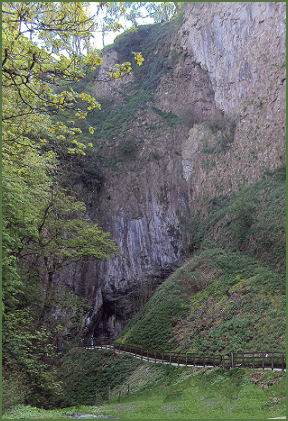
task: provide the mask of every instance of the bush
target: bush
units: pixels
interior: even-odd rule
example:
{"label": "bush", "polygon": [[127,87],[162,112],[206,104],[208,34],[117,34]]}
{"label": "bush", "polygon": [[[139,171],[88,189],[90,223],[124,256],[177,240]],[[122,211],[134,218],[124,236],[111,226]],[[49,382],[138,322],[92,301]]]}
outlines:
{"label": "bush", "polygon": [[255,184],[241,189],[238,193],[231,196],[218,196],[207,201],[208,215],[205,219],[197,213],[187,224],[187,251],[191,252],[209,247],[213,244],[217,244],[223,247],[228,247],[236,251],[242,251],[257,258],[282,272],[285,268],[285,191],[286,187],[285,178],[285,169],[281,168],[274,171],[266,171],[261,180]]}
{"label": "bush", "polygon": [[234,200],[230,208],[231,209],[232,223],[231,231],[232,233],[232,240],[236,249],[240,250],[247,249],[247,243],[251,234],[251,228],[253,225],[255,218],[256,204],[251,201],[247,201],[247,197],[243,193]]}
{"label": "bush", "polygon": [[131,157],[135,156],[136,153],[138,148],[139,143],[135,137],[130,137],[132,136],[125,138],[120,142],[120,148],[121,154],[127,157]]}
{"label": "bush", "polygon": [[234,142],[235,131],[237,123],[236,120],[230,117],[225,117],[224,114],[220,117],[215,117],[214,119],[206,120],[204,125],[215,135],[213,144],[211,145],[208,144],[207,140],[204,139],[204,145],[202,151],[204,153],[210,154],[217,153],[221,152],[228,148],[230,144]]}
{"label": "bush", "polygon": [[112,389],[121,384],[135,369],[141,363],[136,359],[126,355],[122,355],[118,356],[111,351],[102,351],[98,350],[90,351],[75,348],[68,351],[63,357],[60,363],[59,371],[59,375],[64,387],[62,406],[87,405],[93,405],[101,403],[108,398],[108,391],[109,387]]}
{"label": "bush", "polygon": [[160,116],[163,121],[165,121],[168,126],[172,127],[178,124],[183,124],[183,119],[179,117],[171,112],[162,111],[162,110],[155,107],[151,107],[151,108],[156,114]]}
{"label": "bush", "polygon": [[[141,51],[145,61],[143,66],[141,67],[134,65],[133,71],[135,75],[135,80],[138,87],[142,87],[145,91],[154,92],[158,85],[162,75],[169,73],[172,69],[169,59],[170,45],[169,40],[175,27],[172,21],[167,23],[140,26],[135,30],[126,32],[116,37],[113,46],[109,47],[117,51],[119,63],[127,61],[134,62],[132,51]],[[157,54],[154,53],[157,48]]]}
{"label": "bush", "polygon": [[22,373],[16,373],[10,375],[4,373],[2,379],[2,411],[5,412],[9,408],[18,404],[24,404],[25,400],[28,390],[27,386],[25,384]]}
{"label": "bush", "polygon": [[198,111],[197,110],[195,105],[192,104],[188,106],[190,107],[184,107],[186,108],[182,109],[181,113],[183,124],[187,126],[189,128],[191,128],[196,124],[201,122],[203,118],[200,112]]}

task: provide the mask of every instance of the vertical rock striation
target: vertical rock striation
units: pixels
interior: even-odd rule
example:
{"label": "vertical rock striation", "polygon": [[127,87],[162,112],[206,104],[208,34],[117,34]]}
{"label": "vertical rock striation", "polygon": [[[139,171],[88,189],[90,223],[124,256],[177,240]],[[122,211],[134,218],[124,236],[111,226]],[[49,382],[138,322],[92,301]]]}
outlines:
{"label": "vertical rock striation", "polygon": [[[119,247],[120,255],[100,264],[93,262],[74,269],[76,274],[70,276],[75,290],[90,299],[91,309],[86,321],[91,332],[97,335],[116,336],[131,316],[141,306],[141,296],[144,300],[185,257],[186,224],[197,209],[205,212],[205,199],[236,191],[244,184],[255,182],[266,168],[272,169],[284,165],[285,139],[285,3],[213,3],[187,3],[181,26],[171,34],[169,59],[171,70],[162,76],[156,90],[154,104],[130,122],[127,132],[137,138],[144,139],[142,146],[138,148],[136,159],[121,162],[119,172],[105,171],[105,185],[97,196],[90,196],[91,218],[95,218],[105,230],[110,231]],[[178,124],[163,126],[153,108],[178,116]],[[159,46],[155,46],[153,53],[157,57]],[[114,94],[105,91],[106,97]],[[158,130],[152,132],[151,125]]]}

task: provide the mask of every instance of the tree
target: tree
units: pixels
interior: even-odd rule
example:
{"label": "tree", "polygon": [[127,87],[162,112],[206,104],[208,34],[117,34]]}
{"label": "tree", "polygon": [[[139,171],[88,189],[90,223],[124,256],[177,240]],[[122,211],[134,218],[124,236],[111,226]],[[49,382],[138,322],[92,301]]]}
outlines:
{"label": "tree", "polygon": [[[29,402],[38,405],[52,401],[59,391],[53,372],[53,340],[58,327],[52,327],[41,319],[41,312],[49,300],[49,283],[57,271],[65,264],[93,257],[99,259],[107,258],[116,250],[113,241],[95,223],[84,218],[85,206],[58,186],[60,181],[57,176],[58,161],[54,146],[56,141],[64,145],[68,154],[84,154],[87,146],[81,137],[81,130],[75,125],[67,125],[56,120],[58,112],[65,109],[71,111],[75,118],[83,119],[89,111],[101,107],[94,97],[73,91],[70,84],[85,76],[85,71],[101,64],[102,60],[98,52],[89,48],[89,40],[94,27],[93,19],[87,15],[84,3],[9,2],[3,4],[2,25],[2,72],[3,94],[2,110],[3,124],[3,286],[4,315],[3,320],[3,344],[5,380],[22,376],[29,390],[25,395]],[[127,72],[130,64],[123,63],[114,73],[119,77]]]}
{"label": "tree", "polygon": [[112,254],[117,252],[117,248],[108,233],[104,233],[97,225],[87,218],[85,218],[86,207],[84,203],[76,200],[62,189],[54,187],[43,204],[38,219],[36,238],[26,245],[24,253],[20,254],[21,258],[29,256],[33,263],[43,271],[45,285],[45,289],[48,290],[52,287],[53,278],[59,269],[74,262],[85,261],[90,258],[101,260],[106,259]]}
{"label": "tree", "polygon": [[[170,20],[174,15],[177,10],[177,3],[171,2],[124,2],[122,7],[126,8],[125,13],[125,19],[131,22],[133,26],[137,27],[139,25],[139,21],[143,22],[146,19],[153,19],[154,23],[162,23]],[[114,5],[118,3],[110,3]]]}
{"label": "tree", "polygon": [[152,17],[155,23],[162,23],[170,20],[174,15],[177,10],[176,4],[173,2],[150,2],[152,3],[147,3],[146,8],[147,11],[150,17]]}
{"label": "tree", "polygon": [[[84,119],[88,112],[101,107],[95,98],[88,94],[76,92],[68,85],[85,77],[85,70],[94,69],[103,62],[98,50],[92,50],[89,41],[95,28],[94,16],[89,16],[85,8],[85,3],[75,2],[71,3],[59,2],[48,3],[38,2],[14,2],[12,3],[3,3],[2,38],[3,130],[6,134],[5,141],[12,142],[16,140],[22,144],[22,132],[20,128],[23,117],[41,118],[45,115],[57,112],[64,109],[73,110],[78,119]],[[62,124],[61,128],[64,134],[69,130],[75,136],[71,141],[70,152],[79,153],[84,153],[86,146],[83,142],[77,142],[77,135],[81,133]],[[131,71],[131,63],[117,64],[117,70],[110,73],[110,79],[114,77],[119,78]],[[140,66],[143,60],[139,55],[134,56],[136,61]],[[51,126],[50,131],[53,136],[55,127]],[[99,9],[104,4],[100,3],[95,5]]]}
{"label": "tree", "polygon": [[127,12],[122,2],[109,2],[104,9],[94,15],[94,20],[97,28],[99,28],[102,36],[102,46],[105,47],[105,35],[109,32],[116,32],[123,28],[123,25],[119,21],[123,16]]}

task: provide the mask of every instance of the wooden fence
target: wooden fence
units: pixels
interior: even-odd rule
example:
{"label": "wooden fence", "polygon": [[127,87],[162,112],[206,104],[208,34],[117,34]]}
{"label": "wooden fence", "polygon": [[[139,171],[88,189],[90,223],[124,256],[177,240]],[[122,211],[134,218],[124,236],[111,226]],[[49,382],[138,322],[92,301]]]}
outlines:
{"label": "wooden fence", "polygon": [[116,350],[128,352],[133,354],[143,360],[154,362],[162,362],[193,366],[200,366],[205,367],[207,366],[228,368],[243,367],[258,368],[281,369],[283,372],[286,368],[286,356],[284,352],[277,352],[273,351],[269,352],[261,352],[257,351],[253,352],[234,352],[230,354],[208,353],[198,354],[200,353],[182,352],[172,352],[150,351],[144,349],[138,346],[119,344],[110,339],[99,339],[93,338],[84,342],[84,346],[89,347],[106,348],[109,346]]}

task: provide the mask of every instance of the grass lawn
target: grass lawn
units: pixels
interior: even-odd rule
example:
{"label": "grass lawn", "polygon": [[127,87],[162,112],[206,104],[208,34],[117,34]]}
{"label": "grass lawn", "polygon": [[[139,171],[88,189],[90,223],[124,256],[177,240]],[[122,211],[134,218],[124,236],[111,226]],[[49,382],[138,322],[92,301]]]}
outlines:
{"label": "grass lawn", "polygon": [[[10,409],[4,414],[3,419],[23,419],[68,418],[65,414],[99,414],[115,416],[121,419],[217,419],[261,419],[285,416],[286,412],[285,403],[286,376],[279,372],[272,372],[248,369],[241,369],[225,370],[221,368],[209,369],[174,368],[169,372],[159,364],[141,364],[121,386],[112,391],[111,404],[105,403],[92,406],[77,406],[53,410],[44,410],[28,406],[20,405]],[[121,390],[121,402],[118,402],[119,390]],[[130,389],[129,397],[127,393],[127,387],[129,383]],[[147,381],[143,373],[147,373]]]}

